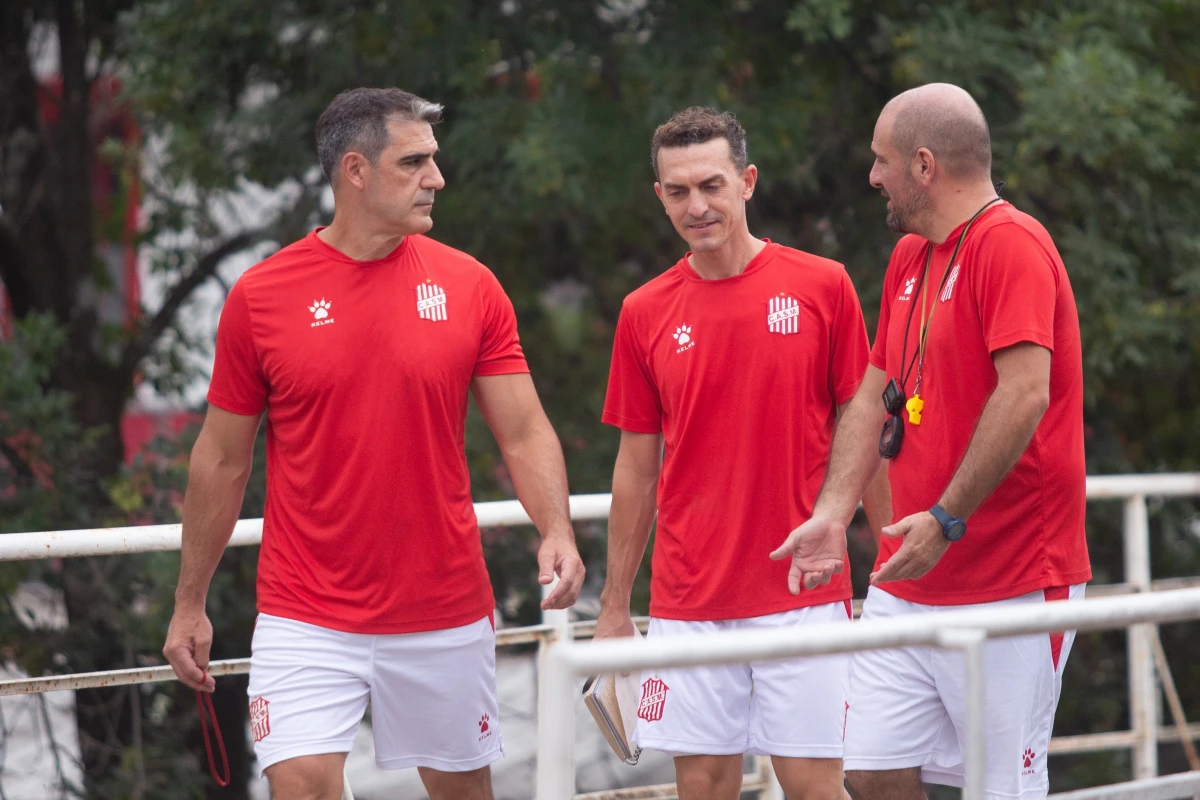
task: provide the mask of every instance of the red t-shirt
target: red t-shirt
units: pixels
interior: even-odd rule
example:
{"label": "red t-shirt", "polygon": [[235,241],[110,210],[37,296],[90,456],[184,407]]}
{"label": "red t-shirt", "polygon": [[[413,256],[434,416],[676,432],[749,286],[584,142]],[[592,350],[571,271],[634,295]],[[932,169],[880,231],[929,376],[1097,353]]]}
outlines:
{"label": "red t-shirt", "polygon": [[[1067,273],[1049,234],[1035,219],[1004,202],[986,211],[971,228],[942,291],[938,290],[962,227],[933,249],[926,305],[938,304],[929,330],[921,394],[925,406],[919,427],[907,422],[901,452],[889,465],[894,521],[930,508],[939,500],[965,454],[986,403],[998,383],[992,353],[1017,343],[1030,342],[1051,350],[1050,404],[1018,463],[968,520],[966,537],[950,546],[937,565],[921,579],[886,583],[885,590],[909,601],[935,605],[989,602],[1045,588],[1084,583],[1091,577],[1085,534],[1085,481],[1082,360],[1077,310]],[[906,322],[913,308],[906,357],[911,360],[919,339],[921,274],[927,240],[911,234],[897,244],[888,267],[871,363],[893,377],[899,376]],[[902,539],[882,538],[876,569],[899,549]],[[915,367],[904,389],[912,396],[916,375]]]}
{"label": "red t-shirt", "polygon": [[848,568],[825,587],[793,596],[787,589],[788,561],[773,562],[768,556],[794,528],[808,519],[826,472],[837,406],[851,399],[866,369],[869,343],[854,287],[840,264],[769,242],[738,277],[705,281],[683,260],[627,297],[618,322],[603,421],[630,432],[663,433],[665,446],[657,496],[658,518],[652,563],[651,615],[662,618],[697,620],[748,618],[852,597]]}
{"label": "red t-shirt", "polygon": [[257,586],[259,611],[353,633],[399,633],[450,628],[473,622],[492,612],[494,604],[471,497],[464,442],[469,383],[473,377],[528,372],[518,339],[513,307],[492,273],[471,257],[420,235],[408,236],[392,254],[375,261],[357,262],[324,243],[314,232],[247,271],[231,290],[220,318],[209,402],[232,413],[252,416],[267,409],[267,492]]}

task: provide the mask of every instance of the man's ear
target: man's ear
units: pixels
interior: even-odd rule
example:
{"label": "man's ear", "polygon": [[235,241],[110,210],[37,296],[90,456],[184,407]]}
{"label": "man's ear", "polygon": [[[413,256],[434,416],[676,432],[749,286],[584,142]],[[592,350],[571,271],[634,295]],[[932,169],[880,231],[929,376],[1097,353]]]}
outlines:
{"label": "man's ear", "polygon": [[752,198],[757,182],[757,169],[755,165],[749,164],[744,170],[742,174],[743,185],[742,198],[745,202]]}
{"label": "man's ear", "polygon": [[359,190],[365,188],[366,174],[370,167],[370,162],[361,153],[350,151],[343,155],[340,165],[341,179]]}
{"label": "man's ear", "polygon": [[936,158],[928,148],[923,147],[918,149],[911,162],[911,170],[913,178],[923,187],[928,188],[937,172]]}

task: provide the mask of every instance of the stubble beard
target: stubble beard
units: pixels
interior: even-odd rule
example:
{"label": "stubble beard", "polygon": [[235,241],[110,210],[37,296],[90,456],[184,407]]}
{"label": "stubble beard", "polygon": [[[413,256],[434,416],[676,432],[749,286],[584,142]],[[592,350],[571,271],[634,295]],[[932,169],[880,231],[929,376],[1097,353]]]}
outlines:
{"label": "stubble beard", "polygon": [[915,183],[911,186],[907,186],[903,197],[897,196],[890,196],[891,203],[887,211],[886,224],[892,232],[901,234],[914,233],[920,235],[919,222],[924,213],[928,210],[931,204],[927,195],[922,194],[917,188]]}

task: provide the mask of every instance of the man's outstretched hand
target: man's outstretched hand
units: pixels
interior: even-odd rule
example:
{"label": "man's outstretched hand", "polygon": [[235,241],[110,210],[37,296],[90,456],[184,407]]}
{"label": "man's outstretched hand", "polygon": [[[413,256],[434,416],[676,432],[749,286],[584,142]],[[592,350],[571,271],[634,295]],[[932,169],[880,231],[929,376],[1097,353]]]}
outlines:
{"label": "man's outstretched hand", "polygon": [[813,517],[790,533],[785,542],[769,555],[772,560],[781,560],[790,556],[792,561],[788,576],[788,589],[794,595],[800,594],[801,587],[812,590],[829,583],[833,575],[843,572],[846,553],[846,526],[826,517]]}

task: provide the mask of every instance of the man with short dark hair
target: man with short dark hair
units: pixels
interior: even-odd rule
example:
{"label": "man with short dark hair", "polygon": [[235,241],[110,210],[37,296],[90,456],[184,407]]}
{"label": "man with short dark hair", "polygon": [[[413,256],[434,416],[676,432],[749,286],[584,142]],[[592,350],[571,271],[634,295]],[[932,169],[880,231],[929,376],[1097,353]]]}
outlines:
{"label": "man with short dark hair", "polygon": [[538,554],[540,583],[561,579],[542,608],[564,608],[574,603],[584,576],[569,518],[566,475],[560,445],[542,410],[519,344],[513,307],[493,274],[475,259],[420,235],[431,229],[434,194],[445,185],[435,161],[440,106],[398,89],[356,89],[338,95],[316,123],[318,156],[335,193],[335,220],[249,270],[232,288],[221,315],[207,417],[192,454],[184,510],[181,573],[164,653],[185,685],[212,692],[214,680],[205,674],[213,633],[204,609],[208,585],[238,516],[260,418],[267,411],[268,483],[257,589],[259,614],[253,641],[249,690],[254,748],[276,799],[334,800],[342,795],[344,761],[369,700],[377,764],[386,769],[417,767],[432,800],[491,800],[490,763],[502,756],[494,671],[494,602],[472,504],[463,442],[469,388],[498,441],[519,497],[544,539]]}
{"label": "man with short dark hair", "polygon": [[[866,332],[854,287],[841,264],[751,236],[745,208],[756,187],[757,168],[746,163],[745,133],[733,115],[692,107],[672,117],[655,131],[651,148],[658,196],[677,231],[692,248],[677,264],[626,297],[618,322],[603,421],[623,431],[613,477],[607,574],[596,638],[633,635],[629,595],[657,513],[648,635],[699,635],[722,630],[777,629],[851,619],[848,570],[824,589],[797,596],[787,590],[788,567],[767,558],[773,544],[809,515],[824,474],[838,409],[852,397],[868,360]],[[740,796],[743,752],[770,755],[788,798],[843,799],[842,749],[848,658],[834,657],[644,672],[636,738],[640,745],[674,754],[680,800],[732,800]]]}
{"label": "man with short dark hair", "polygon": [[[935,613],[958,606],[1003,608],[1080,597],[1091,574],[1086,543],[1082,359],[1077,311],[1066,269],[1047,231],[1033,218],[1000,199],[991,181],[990,139],[984,114],[967,92],[949,84],[931,84],[903,93],[886,105],[874,130],[871,182],[888,200],[887,225],[901,234],[887,271],[871,365],[837,430],[828,476],[810,520],[791,534],[779,553],[793,556],[792,581],[818,587],[833,574],[845,554],[845,529],[859,496],[886,457],[893,515],[883,537],[863,612],[864,619]],[[921,781],[961,785],[965,697],[962,655],[927,648],[906,648],[856,653],[852,665],[845,765],[850,786],[863,800],[918,800],[924,797]],[[1069,633],[992,640],[987,645],[985,796],[990,799],[1045,797],[1048,791],[1047,755],[1062,673],[1074,636]]]}

